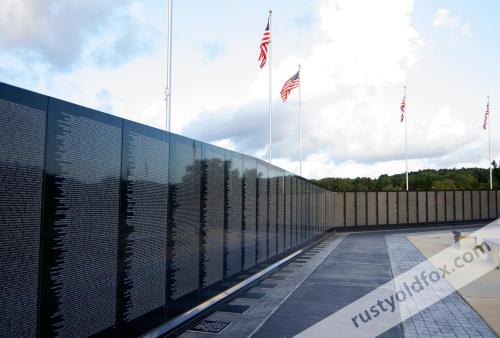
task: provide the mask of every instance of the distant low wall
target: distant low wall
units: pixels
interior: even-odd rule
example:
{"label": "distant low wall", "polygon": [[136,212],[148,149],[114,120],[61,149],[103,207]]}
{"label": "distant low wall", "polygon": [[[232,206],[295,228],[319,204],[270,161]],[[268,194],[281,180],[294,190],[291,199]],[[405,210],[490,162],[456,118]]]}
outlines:
{"label": "distant low wall", "polygon": [[304,245],[333,227],[333,194],[303,178],[255,158],[126,120],[63,101],[0,83],[0,337],[137,337],[236,284],[245,271],[255,270]]}
{"label": "distant low wall", "polygon": [[500,214],[500,191],[496,190],[468,191],[458,190],[454,191],[409,191],[359,192],[337,192],[335,197],[334,214],[334,228],[351,227],[404,225],[429,224],[436,223],[470,221],[484,221],[498,218]]}

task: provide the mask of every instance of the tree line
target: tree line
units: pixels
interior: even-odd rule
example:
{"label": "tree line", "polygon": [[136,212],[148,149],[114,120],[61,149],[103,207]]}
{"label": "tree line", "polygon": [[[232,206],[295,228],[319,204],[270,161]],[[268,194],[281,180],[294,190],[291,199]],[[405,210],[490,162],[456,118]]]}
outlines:
{"label": "tree line", "polygon": [[[459,169],[442,169],[436,170],[428,169],[409,173],[409,184],[410,190],[419,190],[423,191],[432,190],[476,190],[489,189],[489,169],[475,168],[463,168]],[[393,175],[382,175],[377,178],[358,177],[353,179],[330,177],[312,181],[324,187],[334,191],[374,191],[405,190],[406,183],[405,173]],[[493,187],[496,189],[500,188],[500,169],[495,161],[493,161]]]}

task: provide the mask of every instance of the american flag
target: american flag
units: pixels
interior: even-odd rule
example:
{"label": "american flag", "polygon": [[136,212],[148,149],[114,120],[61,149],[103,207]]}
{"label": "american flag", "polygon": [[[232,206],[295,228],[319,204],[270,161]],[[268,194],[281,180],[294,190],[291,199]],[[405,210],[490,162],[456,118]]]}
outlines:
{"label": "american flag", "polygon": [[402,112],[401,114],[401,118],[400,122],[402,123],[403,122],[405,118],[406,102],[406,94],[403,98],[400,108],[401,112]]}
{"label": "american flag", "polygon": [[281,98],[285,103],[287,99],[290,92],[295,88],[299,87],[300,83],[300,72],[299,70],[296,74],[286,81],[281,91]]}
{"label": "american flag", "polygon": [[264,33],[262,39],[260,46],[260,55],[258,61],[260,61],[260,68],[263,68],[265,65],[267,60],[268,46],[271,40],[270,25],[270,20],[268,17],[268,22]]}
{"label": "american flag", "polygon": [[487,104],[484,120],[483,125],[483,129],[485,129],[486,131],[488,124],[488,118],[490,113],[489,108],[489,101]]}

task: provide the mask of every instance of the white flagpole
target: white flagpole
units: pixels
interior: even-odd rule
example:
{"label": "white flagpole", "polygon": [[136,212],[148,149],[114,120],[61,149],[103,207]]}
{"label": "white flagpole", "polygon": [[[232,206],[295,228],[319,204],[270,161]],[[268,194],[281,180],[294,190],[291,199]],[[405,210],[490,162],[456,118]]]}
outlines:
{"label": "white flagpole", "polygon": [[301,70],[301,66],[300,64],[298,65],[299,69],[299,101],[298,105],[299,115],[299,150],[300,170],[300,176],[302,176],[302,134],[301,119],[302,121],[301,114],[301,73],[300,75]]}
{"label": "white flagpole", "polygon": [[490,190],[494,189],[493,188],[492,166],[491,155],[491,108],[489,104],[490,104],[490,98],[488,95],[488,109],[489,111],[487,124],[488,122],[488,152],[489,170],[490,186]]}
{"label": "white flagpole", "polygon": [[404,89],[405,105],[405,113],[404,111],[405,117],[405,144],[406,164],[406,190],[409,191],[409,184],[408,165],[408,140],[407,131],[408,111],[407,107],[408,105],[408,101],[406,97],[407,95],[407,88],[405,85]]}
{"label": "white flagpole", "polygon": [[167,46],[167,83],[165,92],[166,110],[166,129],[169,133],[171,130],[171,92],[172,70],[172,29],[173,25],[172,24],[173,0],[167,0],[167,15],[168,23]]}
{"label": "white flagpole", "polygon": [[272,33],[272,10],[269,10],[269,28],[270,32],[269,53],[269,162],[271,165],[272,161],[272,49],[274,37]]}

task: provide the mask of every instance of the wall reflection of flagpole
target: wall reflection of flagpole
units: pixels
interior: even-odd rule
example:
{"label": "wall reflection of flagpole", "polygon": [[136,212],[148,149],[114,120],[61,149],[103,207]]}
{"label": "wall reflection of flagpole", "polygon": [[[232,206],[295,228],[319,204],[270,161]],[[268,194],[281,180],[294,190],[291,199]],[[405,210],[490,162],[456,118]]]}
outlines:
{"label": "wall reflection of flagpole", "polygon": [[405,148],[405,165],[406,187],[406,191],[410,190],[409,189],[409,185],[408,164],[408,143],[407,130],[408,132],[407,123],[407,88],[405,84],[404,89],[404,94],[402,102],[400,107],[401,113],[401,118],[400,122],[405,124],[404,136]]}
{"label": "wall reflection of flagpole", "polygon": [[272,10],[269,10],[269,24],[270,38],[271,36],[269,43],[269,162],[271,165],[272,161],[272,53],[273,41],[274,37],[272,34]]}
{"label": "wall reflection of flagpole", "polygon": [[485,114],[484,116],[483,127],[484,130],[488,129],[488,156],[489,176],[489,189],[492,190],[493,188],[492,162],[491,157],[491,122],[490,101],[490,96],[487,96],[487,104]]}
{"label": "wall reflection of flagpole", "polygon": [[302,142],[301,109],[301,88],[300,81],[301,65],[298,65],[298,71],[290,78],[284,83],[283,87],[280,92],[282,101],[286,102],[291,91],[298,87],[299,91],[299,99],[298,103],[299,117],[299,161],[300,169],[299,167],[300,175],[302,175]]}
{"label": "wall reflection of flagpole", "polygon": [[268,65],[269,69],[269,113],[269,141],[267,145],[268,150],[269,162],[270,164],[272,161],[272,46],[273,42],[272,29],[272,10],[269,10],[268,21],[261,41],[259,58],[260,66],[261,70],[266,64],[268,60],[269,61]]}
{"label": "wall reflection of flagpole", "polygon": [[489,170],[490,190],[494,189],[493,188],[492,166],[491,153],[491,119],[490,102],[490,98],[488,95],[488,122],[487,120],[488,126],[488,154]]}
{"label": "wall reflection of flagpole", "polygon": [[[298,103],[299,119],[299,152],[300,168],[299,173],[301,177],[302,175],[302,132],[301,119],[302,121],[301,114],[301,82],[299,81],[299,99]],[[298,65],[299,69],[299,78],[300,80],[301,74],[301,66],[300,64]]]}
{"label": "wall reflection of flagpole", "polygon": [[[408,127],[407,110],[405,106],[405,144],[406,164],[406,191],[410,190],[409,189],[409,183],[408,164]],[[407,88],[405,85],[405,97],[406,99],[407,92]]]}
{"label": "wall reflection of flagpole", "polygon": [[171,105],[172,95],[171,97],[172,89],[172,32],[173,24],[172,26],[173,10],[173,0],[167,0],[167,76],[165,93],[166,109],[166,129],[169,133],[171,130]]}

